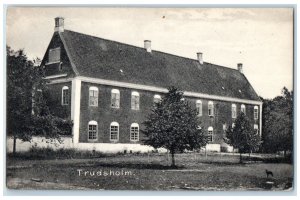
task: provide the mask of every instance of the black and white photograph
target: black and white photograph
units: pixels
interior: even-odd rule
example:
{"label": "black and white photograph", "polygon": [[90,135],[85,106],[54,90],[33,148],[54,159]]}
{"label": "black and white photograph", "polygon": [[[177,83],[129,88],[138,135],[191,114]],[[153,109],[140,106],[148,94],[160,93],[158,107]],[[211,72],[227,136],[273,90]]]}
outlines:
{"label": "black and white photograph", "polygon": [[229,192],[246,191],[256,192],[271,191],[291,193],[295,189],[294,116],[294,23],[295,11],[293,6],[261,7],[159,7],[43,6],[20,6],[8,5],[6,9],[5,28],[5,101],[5,167],[5,182],[7,190],[13,191],[18,190],[133,191]]}

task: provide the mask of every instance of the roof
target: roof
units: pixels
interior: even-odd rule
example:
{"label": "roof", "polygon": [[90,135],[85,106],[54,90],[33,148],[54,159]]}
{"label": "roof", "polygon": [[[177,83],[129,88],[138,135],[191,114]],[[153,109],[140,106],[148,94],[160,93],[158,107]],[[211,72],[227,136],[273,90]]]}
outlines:
{"label": "roof", "polygon": [[201,66],[198,60],[178,56],[153,50],[150,54],[143,48],[130,45],[67,30],[59,34],[64,41],[65,47],[68,51],[71,62],[75,65],[78,75],[83,76],[108,80],[118,81],[166,88],[170,86],[174,86],[184,91],[194,92],[220,96],[259,101],[258,96],[245,76],[237,70],[204,62]]}

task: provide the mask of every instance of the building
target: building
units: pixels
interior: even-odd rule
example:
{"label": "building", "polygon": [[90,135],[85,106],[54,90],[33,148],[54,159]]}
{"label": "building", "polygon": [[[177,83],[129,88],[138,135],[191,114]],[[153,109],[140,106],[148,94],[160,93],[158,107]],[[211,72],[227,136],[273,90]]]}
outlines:
{"label": "building", "polygon": [[208,133],[210,142],[207,146],[207,150],[218,151],[227,146],[223,143],[224,130],[227,126],[233,124],[235,119],[239,112],[244,112],[251,120],[255,129],[261,134],[262,102],[243,73],[241,64],[237,64],[237,69],[233,69],[208,63],[203,61],[202,53],[197,53],[197,59],[186,58],[157,51],[151,50],[151,41],[145,39],[143,48],[117,42],[79,33],[64,29],[64,21],[63,17],[56,17],[55,22],[55,29],[54,33],[41,64],[45,67],[46,75],[54,98],[58,99],[67,110],[74,123],[72,141],[75,147],[99,149],[104,151],[108,148],[118,151],[125,149],[129,151],[138,151],[147,148],[139,143],[143,137],[140,131],[142,124],[154,101],[158,101],[167,91],[167,87],[174,86],[183,90],[186,98],[199,112],[199,117],[202,121],[201,128]]}

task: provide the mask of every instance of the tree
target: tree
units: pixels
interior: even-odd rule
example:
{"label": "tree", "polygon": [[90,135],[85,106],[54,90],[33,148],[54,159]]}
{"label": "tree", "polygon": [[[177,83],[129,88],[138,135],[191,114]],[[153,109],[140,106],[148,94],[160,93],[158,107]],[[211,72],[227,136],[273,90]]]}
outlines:
{"label": "tree", "polygon": [[147,145],[153,146],[155,148],[164,148],[169,150],[171,154],[172,158],[172,166],[175,166],[175,159],[174,154],[177,152],[182,152],[185,150],[192,150],[197,149],[206,144],[206,139],[200,128],[199,130],[199,122],[197,116],[197,111],[191,108],[188,102],[183,99],[183,93],[179,91],[174,87],[170,87],[168,92],[162,100],[154,105],[146,121],[144,123],[145,129],[141,131],[145,134],[146,138],[143,142]]}
{"label": "tree", "polygon": [[23,50],[14,51],[7,47],[7,115],[7,134],[13,137],[13,153],[16,153],[16,140],[20,139],[23,141],[30,141],[33,135],[42,135],[48,138],[60,139],[60,134],[70,131],[70,127],[72,127],[72,123],[70,119],[64,119],[51,114],[47,105],[47,100],[43,97],[43,93],[47,91],[47,86],[44,78],[44,72],[42,67],[36,65],[26,57]]}
{"label": "tree", "polygon": [[288,89],[284,87],[282,90],[282,95],[278,96],[273,99],[264,99],[263,112],[263,151],[270,153],[274,153],[280,151],[284,151],[284,154],[286,154],[286,151],[293,151],[293,91],[288,91]]}
{"label": "tree", "polygon": [[251,124],[249,119],[247,117],[242,111],[237,117],[235,121],[235,126],[233,127],[229,126],[227,130],[226,131],[226,136],[224,139],[225,142],[235,148],[239,149],[240,157],[240,162],[242,162],[242,153],[249,153],[249,154],[254,151],[257,151],[261,143],[261,139],[259,135],[256,130],[254,130],[253,124]]}

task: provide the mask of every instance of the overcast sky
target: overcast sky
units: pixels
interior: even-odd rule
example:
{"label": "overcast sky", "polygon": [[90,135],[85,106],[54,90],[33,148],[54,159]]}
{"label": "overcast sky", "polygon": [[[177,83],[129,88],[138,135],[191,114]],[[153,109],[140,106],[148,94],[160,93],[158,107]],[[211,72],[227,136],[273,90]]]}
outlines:
{"label": "overcast sky", "polygon": [[152,49],[191,58],[196,58],[196,52],[203,52],[204,61],[228,67],[235,68],[239,62],[243,63],[244,73],[258,94],[265,98],[272,98],[280,94],[281,90],[285,85],[290,91],[292,87],[293,67],[293,10],[288,8],[217,8],[183,8],[84,8],[14,8],[10,7],[7,11],[7,44],[15,50],[23,48],[30,59],[37,57],[42,58],[51,39],[54,29],[54,18],[62,15],[65,19],[65,29],[71,30],[142,47],[145,39],[152,40]]}

